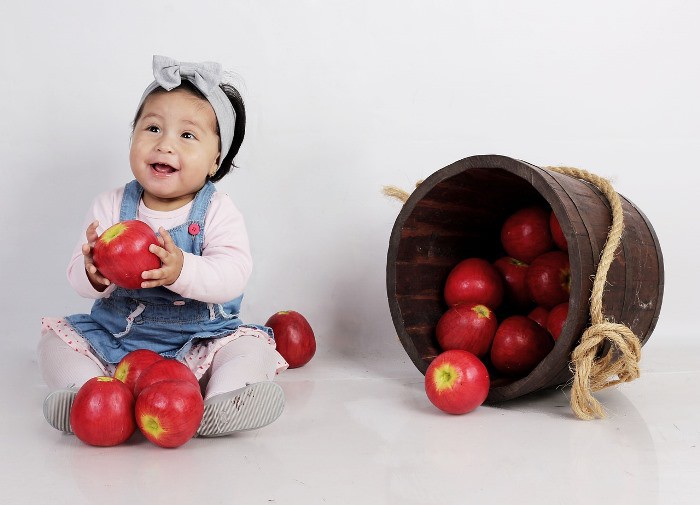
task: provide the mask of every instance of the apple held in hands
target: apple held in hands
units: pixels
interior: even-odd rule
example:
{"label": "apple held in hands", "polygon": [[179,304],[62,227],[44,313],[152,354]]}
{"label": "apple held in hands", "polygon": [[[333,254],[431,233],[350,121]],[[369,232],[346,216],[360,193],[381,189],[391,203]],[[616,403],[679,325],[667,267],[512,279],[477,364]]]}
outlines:
{"label": "apple held in hands", "polygon": [[569,259],[567,253],[560,251],[551,251],[538,256],[530,265],[526,278],[527,287],[531,297],[534,302],[549,309],[569,300],[571,276]]}
{"label": "apple held in hands", "polygon": [[533,206],[520,209],[507,218],[501,229],[501,242],[508,255],[526,263],[530,263],[538,256],[550,250],[553,245],[549,222],[550,212],[538,206]]}
{"label": "apple held in hands", "polygon": [[150,385],[141,391],[135,402],[135,416],[137,425],[146,438],[160,447],[173,448],[183,445],[194,436],[201,422],[204,411],[204,406],[199,387],[188,381],[178,380],[165,380]]}
{"label": "apple held in hands", "polygon": [[183,363],[174,359],[164,359],[156,361],[144,370],[142,372],[136,381],[134,387],[134,395],[138,398],[143,390],[149,386],[156,383],[167,380],[179,380],[190,383],[198,388],[201,394],[199,383],[196,377],[189,367]]}
{"label": "apple held in hands", "polygon": [[290,368],[297,368],[302,366],[309,362],[315,354],[316,348],[316,342],[314,333],[310,325],[304,316],[297,312],[292,310],[288,310],[275,313],[268,319],[265,325],[273,330],[277,350],[287,362]]}
{"label": "apple held in hands", "polygon": [[444,288],[444,300],[450,307],[462,303],[470,302],[482,304],[494,309],[498,308],[502,301],[504,291],[503,282],[500,274],[492,264],[482,258],[468,258],[458,263],[449,273]]}
{"label": "apple held in hands", "polygon": [[116,224],[104,231],[98,238],[93,247],[93,263],[102,275],[118,286],[128,289],[139,289],[143,280],[141,276],[144,271],[156,269],[161,266],[161,261],[157,256],[149,251],[150,244],[160,245],[157,237],[153,230],[144,222],[137,220],[128,220]]}
{"label": "apple held in hands", "polygon": [[114,375],[115,378],[125,383],[134,394],[134,391],[136,382],[144,370],[157,361],[165,359],[156,352],[146,349],[139,349],[129,353],[120,361],[115,370]]}
{"label": "apple held in hands", "polygon": [[89,445],[106,447],[120,444],[130,438],[136,427],[134,416],[134,396],[127,386],[122,382],[112,377],[98,376],[87,381],[80,389],[76,395],[70,413],[70,420],[71,428],[78,439]]}
{"label": "apple held in hands", "polygon": [[450,308],[443,315],[438,322],[436,328],[436,338],[444,351],[457,349],[471,352],[478,357],[482,357],[488,353],[498,324],[494,313],[486,305],[470,303],[463,303]]}
{"label": "apple held in hands", "polygon": [[425,391],[430,401],[439,409],[450,414],[462,414],[467,413],[475,409],[483,403],[488,395],[490,384],[489,374],[484,364],[472,353],[461,350],[448,350],[438,355],[429,365],[425,375]]}
{"label": "apple held in hands", "polygon": [[554,342],[547,330],[528,317],[519,315],[513,315],[502,321],[497,330],[492,345],[490,355],[493,366],[501,373],[513,376],[524,376],[534,369],[537,365],[553,348]]}

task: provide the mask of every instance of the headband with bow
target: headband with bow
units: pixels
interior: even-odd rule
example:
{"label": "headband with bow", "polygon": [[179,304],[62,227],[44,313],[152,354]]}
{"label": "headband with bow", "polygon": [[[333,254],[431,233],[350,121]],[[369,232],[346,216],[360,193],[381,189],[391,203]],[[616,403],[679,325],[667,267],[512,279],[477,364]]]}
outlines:
{"label": "headband with bow", "polygon": [[154,55],[153,60],[153,72],[155,81],[148,86],[143,94],[138,106],[140,108],[146,99],[155,89],[162,88],[169,92],[181,85],[183,79],[192,83],[205,97],[211,104],[216,116],[219,128],[220,142],[220,158],[219,169],[233,141],[236,114],[230,101],[219,85],[222,81],[223,72],[220,64],[213,62],[192,63],[186,62],[180,62],[164,56]]}

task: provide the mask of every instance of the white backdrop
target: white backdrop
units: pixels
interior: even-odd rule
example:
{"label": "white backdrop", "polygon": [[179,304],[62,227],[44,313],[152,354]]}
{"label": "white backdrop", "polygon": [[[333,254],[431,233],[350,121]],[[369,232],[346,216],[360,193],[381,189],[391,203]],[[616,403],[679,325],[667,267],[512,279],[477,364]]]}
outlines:
{"label": "white backdrop", "polygon": [[389,235],[400,205],[380,194],[383,183],[411,188],[414,182],[457,160],[474,154],[504,154],[539,165],[564,164],[581,167],[612,179],[617,189],[646,213],[660,238],[666,266],[666,290],[659,324],[651,342],[680,343],[695,335],[698,238],[697,203],[700,126],[699,3],[690,1],[592,1],[574,4],[556,1],[335,1],[129,0],[120,2],[5,0],[0,8],[0,134],[1,157],[0,214],[4,241],[0,254],[3,339],[30,350],[38,341],[40,316],[88,311],[90,304],[70,290],[64,269],[93,195],[132,179],[128,163],[130,122],[143,89],[152,79],[150,59],[155,52],[186,61],[215,60],[234,72],[247,104],[249,126],[236,171],[219,183],[246,215],[256,265],[244,305],[244,320],[262,323],[276,310],[291,308],[304,313],[315,328],[321,353],[358,357],[401,355],[387,305],[384,271]]}

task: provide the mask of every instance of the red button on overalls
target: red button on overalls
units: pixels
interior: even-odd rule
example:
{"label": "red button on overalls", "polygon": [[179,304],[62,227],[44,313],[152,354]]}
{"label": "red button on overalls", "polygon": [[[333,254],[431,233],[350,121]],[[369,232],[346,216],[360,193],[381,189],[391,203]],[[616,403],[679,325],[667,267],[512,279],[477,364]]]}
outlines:
{"label": "red button on overalls", "polygon": [[196,223],[193,223],[189,225],[188,230],[189,234],[193,236],[195,236],[199,234],[200,230],[200,226]]}

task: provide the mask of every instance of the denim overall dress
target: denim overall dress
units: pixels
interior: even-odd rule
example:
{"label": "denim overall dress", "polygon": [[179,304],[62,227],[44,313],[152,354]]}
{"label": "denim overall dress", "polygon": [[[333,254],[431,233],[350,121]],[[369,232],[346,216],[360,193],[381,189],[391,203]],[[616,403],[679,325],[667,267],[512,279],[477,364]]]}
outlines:
{"label": "denim overall dress", "polygon": [[[89,314],[76,314],[65,318],[72,328],[88,342],[96,354],[106,364],[116,364],[129,352],[138,349],[150,349],[168,358],[182,358],[192,346],[203,340],[223,337],[232,333],[243,324],[238,316],[243,295],[224,304],[213,304],[183,297],[160,285],[156,288],[131,290],[118,287],[107,297],[96,300]],[[208,181],[195,197],[187,220],[184,224],[168,230],[176,245],[185,252],[201,256],[205,234],[204,221],[212,195],[216,190],[214,184]],[[120,211],[120,221],[136,219],[143,188],[136,180],[126,184]],[[244,325],[266,331],[272,338],[272,330],[263,326]]]}

